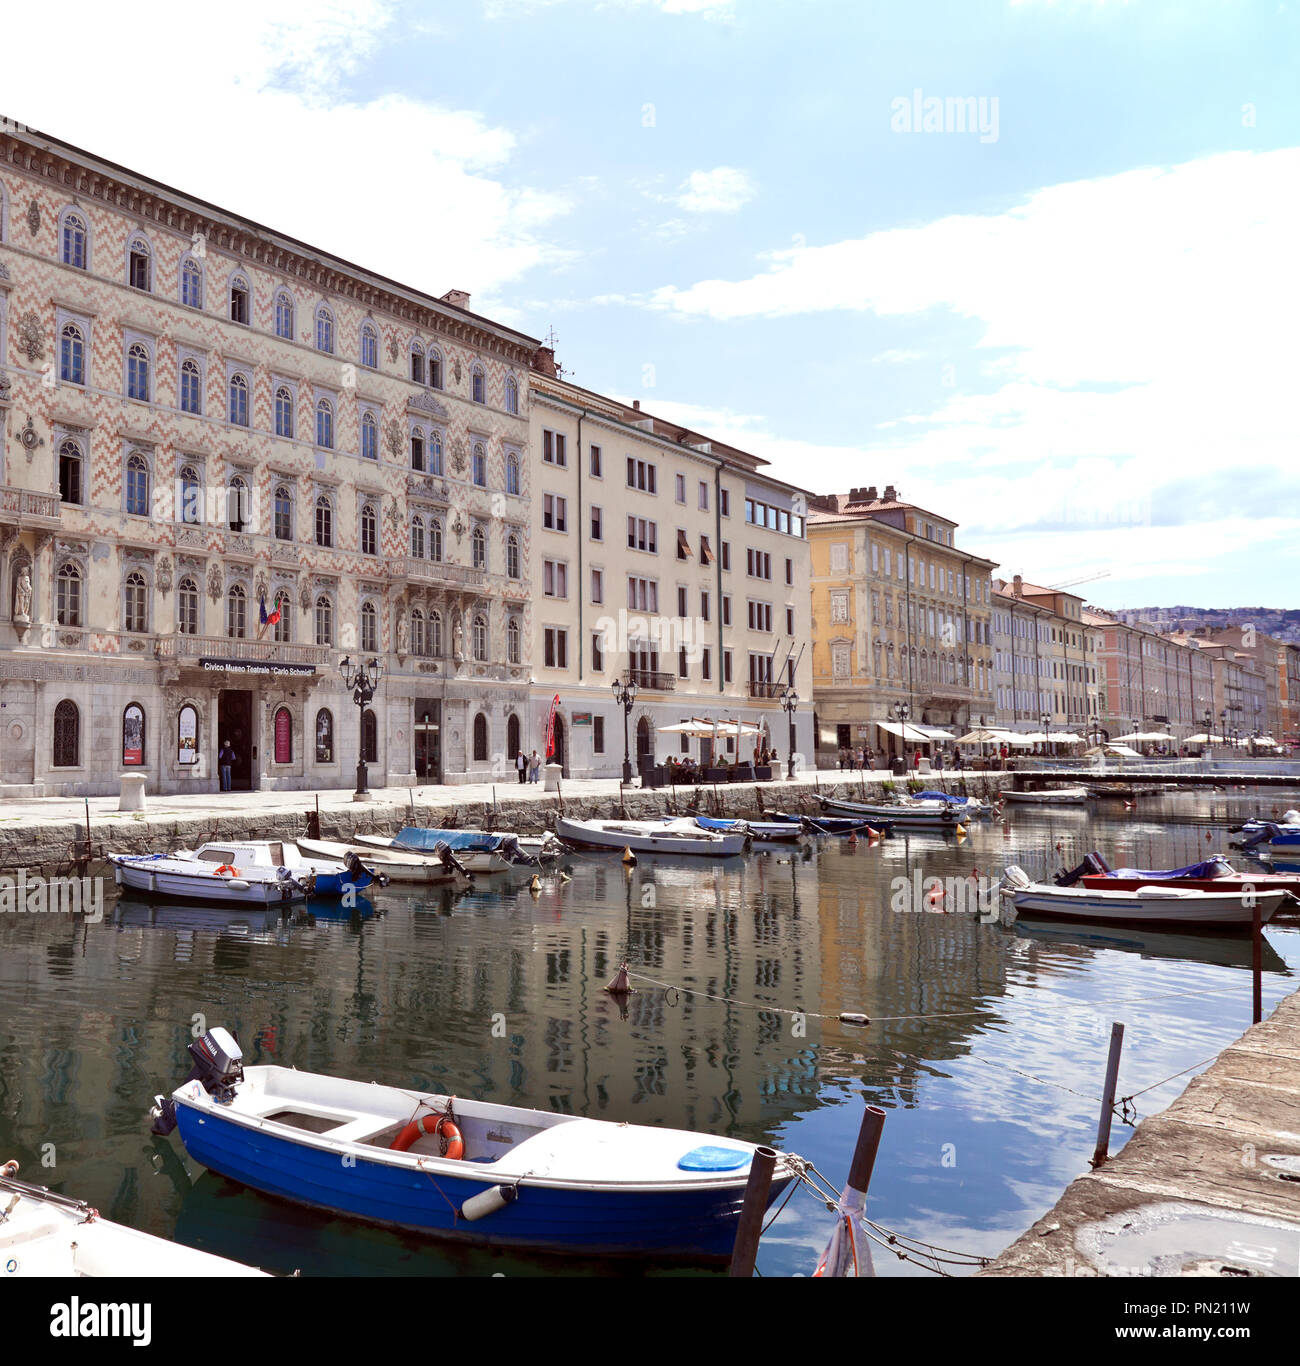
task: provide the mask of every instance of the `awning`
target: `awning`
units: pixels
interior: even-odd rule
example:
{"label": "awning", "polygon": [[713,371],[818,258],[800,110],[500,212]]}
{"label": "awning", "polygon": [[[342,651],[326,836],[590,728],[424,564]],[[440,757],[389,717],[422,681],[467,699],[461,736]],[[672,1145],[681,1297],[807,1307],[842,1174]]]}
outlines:
{"label": "awning", "polygon": [[954,737],[951,730],[921,723],[915,723],[915,728],[933,740],[952,741]]}
{"label": "awning", "polygon": [[917,743],[930,743],[932,738],[913,726],[877,720],[873,723],[880,729],[892,735]]}
{"label": "awning", "polygon": [[714,556],[709,544],[708,538],[702,536],[700,544],[700,556],[702,564],[710,564],[714,562]]}
{"label": "awning", "polygon": [[677,548],[679,557],[689,557],[693,555],[686,532],[680,529],[677,532]]}
{"label": "awning", "polygon": [[1225,741],[1222,736],[1217,736],[1209,735],[1205,732],[1201,732],[1188,737],[1185,743],[1197,745],[1212,744],[1221,744]]}

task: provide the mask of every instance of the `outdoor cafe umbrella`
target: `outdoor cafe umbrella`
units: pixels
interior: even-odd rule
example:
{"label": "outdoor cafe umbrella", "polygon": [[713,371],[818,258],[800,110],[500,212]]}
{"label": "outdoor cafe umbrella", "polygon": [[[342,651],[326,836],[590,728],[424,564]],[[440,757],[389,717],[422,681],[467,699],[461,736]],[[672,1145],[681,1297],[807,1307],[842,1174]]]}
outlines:
{"label": "outdoor cafe umbrella", "polygon": [[1223,744],[1225,739],[1221,736],[1215,736],[1202,732],[1188,737],[1186,743],[1195,745],[1214,744]]}
{"label": "outdoor cafe umbrella", "polygon": [[1171,742],[1176,738],[1168,733],[1160,732],[1135,732],[1115,737],[1120,742],[1155,743],[1166,743]]}

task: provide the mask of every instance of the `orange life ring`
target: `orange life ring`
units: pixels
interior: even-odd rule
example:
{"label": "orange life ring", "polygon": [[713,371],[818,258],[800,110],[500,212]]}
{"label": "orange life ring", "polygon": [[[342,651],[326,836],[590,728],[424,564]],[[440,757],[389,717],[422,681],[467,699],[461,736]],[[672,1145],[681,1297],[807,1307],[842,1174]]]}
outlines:
{"label": "orange life ring", "polygon": [[441,1144],[440,1155],[452,1160],[463,1159],[465,1148],[462,1133],[448,1115],[424,1114],[407,1124],[391,1145],[393,1151],[407,1151],[417,1139],[422,1136],[439,1137]]}
{"label": "orange life ring", "polygon": [[228,873],[233,877],[239,877],[239,870],[231,865],[227,864],[223,864],[214,869],[214,876],[219,876],[224,873]]}

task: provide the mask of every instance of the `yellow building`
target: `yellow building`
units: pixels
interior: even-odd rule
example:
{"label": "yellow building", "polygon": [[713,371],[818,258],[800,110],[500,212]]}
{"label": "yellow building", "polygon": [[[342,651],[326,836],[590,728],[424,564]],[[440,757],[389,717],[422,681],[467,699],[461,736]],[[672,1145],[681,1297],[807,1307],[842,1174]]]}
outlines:
{"label": "yellow building", "polygon": [[823,764],[842,746],[877,748],[893,754],[905,748],[898,721],[901,706],[907,708],[908,724],[940,744],[993,713],[990,573],[995,563],[955,547],[956,523],[902,500],[891,485],[880,496],[874,486],[810,500],[808,529],[812,555],[813,686]]}

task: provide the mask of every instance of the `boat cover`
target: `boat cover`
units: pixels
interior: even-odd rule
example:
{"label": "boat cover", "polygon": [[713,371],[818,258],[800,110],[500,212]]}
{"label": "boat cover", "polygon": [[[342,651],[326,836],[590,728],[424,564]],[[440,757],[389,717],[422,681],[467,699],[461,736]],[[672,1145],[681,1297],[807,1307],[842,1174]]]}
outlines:
{"label": "boat cover", "polygon": [[926,790],[911,794],[917,800],[936,800],[958,805],[968,805],[968,798],[937,791]]}
{"label": "boat cover", "polygon": [[438,844],[444,842],[454,852],[490,852],[505,848],[508,839],[503,835],[489,832],[411,827],[404,827],[394,839],[394,843],[408,848],[431,851],[435,850]]}
{"label": "boat cover", "polygon": [[1108,875],[1120,879],[1167,880],[1192,879],[1213,879],[1232,875],[1234,869],[1220,856],[1215,856],[1208,860],[1184,867],[1168,870],[1143,870],[1128,868],[1122,868],[1111,870]]}

